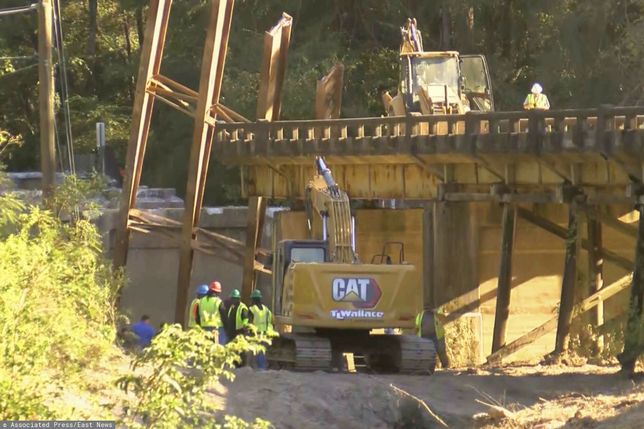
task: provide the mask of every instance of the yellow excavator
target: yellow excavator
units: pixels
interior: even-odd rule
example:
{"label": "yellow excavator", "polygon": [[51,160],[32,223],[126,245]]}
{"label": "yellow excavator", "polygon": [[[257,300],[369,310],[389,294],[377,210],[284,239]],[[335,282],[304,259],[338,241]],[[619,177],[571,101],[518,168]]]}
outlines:
{"label": "yellow excavator", "polygon": [[400,83],[397,94],[392,97],[387,91],[382,95],[386,113],[390,116],[400,116],[411,113],[430,114],[462,114],[471,110],[494,111],[494,100],[492,92],[492,85],[486,59],[483,55],[463,55],[456,51],[424,51],[421,34],[416,25],[416,19],[409,19],[401,29],[402,42],[400,48],[401,72]]}
{"label": "yellow excavator", "polygon": [[[384,253],[387,247],[369,263],[362,263],[355,250],[355,225],[347,194],[338,187],[323,158],[317,157],[315,161],[317,173],[307,185],[305,201],[310,238],[306,240],[284,240],[274,245],[272,268],[273,307],[275,324],[280,336],[274,339],[267,355],[271,367],[301,370],[319,370],[342,369],[344,352],[363,357],[368,369],[375,372],[432,373],[435,366],[435,350],[431,341],[412,335],[381,334],[388,328],[414,329],[416,314],[422,309],[423,289],[419,274],[415,266],[405,263],[402,248],[397,261]],[[313,211],[319,215],[322,223],[321,237],[313,238]]]}

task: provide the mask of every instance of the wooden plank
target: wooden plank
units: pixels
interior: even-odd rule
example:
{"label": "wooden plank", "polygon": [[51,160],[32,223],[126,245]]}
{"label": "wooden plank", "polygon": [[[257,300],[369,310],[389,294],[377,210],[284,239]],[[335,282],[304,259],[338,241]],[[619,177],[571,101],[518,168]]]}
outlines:
{"label": "wooden plank", "polygon": [[509,316],[512,282],[512,254],[515,228],[516,224],[515,207],[510,204],[503,204],[502,227],[502,233],[501,256],[497,289],[495,318],[492,347],[492,352],[495,352],[505,345],[506,329]]}
{"label": "wooden plank", "polygon": [[[501,362],[502,359],[512,354],[551,331],[557,328],[557,316],[551,318],[543,324],[515,340],[488,356],[487,361],[489,364]],[[606,300],[627,288],[631,282],[631,275],[626,275],[619,280],[597,292],[584,300],[577,306],[574,313],[574,317],[578,317],[596,306],[597,304]]]}
{"label": "wooden plank", "polygon": [[256,251],[260,244],[263,232],[263,227],[265,218],[267,198],[262,197],[250,197],[248,203],[246,239],[246,244],[243,265],[242,294],[242,299],[248,303],[250,300],[250,293],[254,290],[256,282],[255,272],[256,260]]}
{"label": "wooden plank", "polygon": [[211,106],[218,103],[220,94],[231,23],[234,0],[212,0],[211,9],[203,54],[197,104],[195,112],[194,130],[189,162],[182,233],[181,237],[177,297],[175,309],[175,322],[184,324],[189,292],[193,258],[193,242],[200,215],[210,155],[214,126],[207,126],[207,120],[210,116]]}
{"label": "wooden plank", "polygon": [[128,226],[130,209],[134,208],[141,175],[154,101],[154,97],[145,90],[151,77],[159,73],[170,11],[171,0],[152,0],[150,3],[143,46],[141,48],[141,54],[132,117],[132,122],[126,156],[124,181],[121,194],[119,220],[113,263],[116,268],[126,266],[129,241],[129,233]]}
{"label": "wooden plank", "polygon": [[566,252],[560,299],[555,349],[555,353],[563,353],[567,351],[575,297],[575,287],[576,269],[577,251],[578,229],[576,208],[574,204],[569,207],[569,214],[568,229],[566,241]]}
{"label": "wooden plank", "polygon": [[38,36],[39,76],[39,96],[40,150],[43,197],[47,198],[51,196],[55,185],[56,166],[54,108],[54,77],[52,55],[52,6],[50,0],[40,0],[38,8]]}

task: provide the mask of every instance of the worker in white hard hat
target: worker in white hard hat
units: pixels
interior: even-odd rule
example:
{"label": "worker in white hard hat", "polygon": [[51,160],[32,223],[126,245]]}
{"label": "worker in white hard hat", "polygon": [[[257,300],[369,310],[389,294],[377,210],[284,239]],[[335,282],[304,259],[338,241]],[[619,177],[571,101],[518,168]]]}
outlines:
{"label": "worker in white hard hat", "polygon": [[523,104],[524,110],[531,110],[535,109],[540,110],[547,110],[551,107],[548,99],[546,95],[542,93],[543,89],[539,83],[535,83],[532,87],[530,95],[528,94]]}

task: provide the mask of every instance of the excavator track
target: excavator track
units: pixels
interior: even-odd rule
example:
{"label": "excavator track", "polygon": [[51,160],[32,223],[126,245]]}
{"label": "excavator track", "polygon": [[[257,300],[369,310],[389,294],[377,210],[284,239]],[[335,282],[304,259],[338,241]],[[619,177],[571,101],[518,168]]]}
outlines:
{"label": "excavator track", "polygon": [[298,371],[306,371],[327,370],[331,369],[332,355],[331,342],[326,338],[313,335],[297,334],[287,334],[273,340],[273,344],[269,349],[267,355],[270,366],[277,369],[290,369]]}
{"label": "excavator track", "polygon": [[400,335],[398,339],[400,350],[399,373],[406,374],[433,374],[436,364],[436,351],[433,342],[427,339],[409,335]]}

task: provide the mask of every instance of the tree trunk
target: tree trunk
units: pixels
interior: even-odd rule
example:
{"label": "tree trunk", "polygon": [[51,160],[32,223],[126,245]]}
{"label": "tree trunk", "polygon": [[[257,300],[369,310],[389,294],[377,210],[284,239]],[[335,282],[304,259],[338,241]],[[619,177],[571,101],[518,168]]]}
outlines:
{"label": "tree trunk", "polygon": [[88,38],[87,51],[88,55],[92,57],[96,55],[96,42],[98,26],[97,24],[98,4],[98,0],[89,0],[88,5]]}
{"label": "tree trunk", "polygon": [[136,9],[135,17],[136,19],[136,24],[138,36],[139,47],[143,46],[144,40],[144,31],[145,31],[143,15],[143,6],[141,6]]}
{"label": "tree trunk", "polygon": [[441,19],[440,44],[441,50],[450,50],[451,44],[451,19],[448,7],[446,2],[442,5],[440,13]]}

